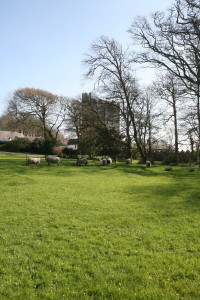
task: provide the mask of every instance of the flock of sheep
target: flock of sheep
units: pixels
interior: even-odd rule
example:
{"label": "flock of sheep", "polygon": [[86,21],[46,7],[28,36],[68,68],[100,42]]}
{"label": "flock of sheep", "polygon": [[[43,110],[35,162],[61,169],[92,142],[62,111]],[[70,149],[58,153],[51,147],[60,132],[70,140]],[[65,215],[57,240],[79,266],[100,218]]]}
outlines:
{"label": "flock of sheep", "polygon": [[[52,155],[45,155],[45,159],[49,166],[51,164],[55,164],[59,165],[60,161],[60,158],[56,156]],[[40,164],[40,158],[38,157],[28,157],[27,160],[27,164],[36,164],[36,165]],[[108,158],[103,158],[100,160],[103,166],[109,165],[112,164],[112,160],[109,156]],[[77,158],[77,166],[83,165],[87,165],[88,163],[88,162],[87,158]],[[132,160],[133,159],[129,158],[125,160],[126,165],[127,164],[132,164]],[[146,161],[146,167],[151,167],[151,163],[150,161]]]}
{"label": "flock of sheep", "polygon": [[[60,158],[52,155],[45,155],[45,159],[49,166],[51,164],[55,164],[59,165],[60,161]],[[39,157],[35,158],[37,157],[29,157],[27,158],[27,162],[28,166],[30,164],[36,164],[36,165],[40,164],[40,159]]]}

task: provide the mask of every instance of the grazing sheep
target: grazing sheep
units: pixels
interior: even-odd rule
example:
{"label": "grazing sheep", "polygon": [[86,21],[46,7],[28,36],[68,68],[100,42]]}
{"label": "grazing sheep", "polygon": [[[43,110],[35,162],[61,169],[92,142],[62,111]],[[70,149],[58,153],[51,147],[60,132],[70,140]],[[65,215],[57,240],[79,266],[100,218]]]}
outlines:
{"label": "grazing sheep", "polygon": [[77,165],[79,166],[83,164],[86,165],[88,164],[88,162],[87,158],[77,158]]}
{"label": "grazing sheep", "polygon": [[125,163],[128,164],[132,164],[132,160],[133,159],[129,158],[125,160]]}
{"label": "grazing sheep", "polygon": [[28,157],[27,161],[28,165],[31,164],[36,164],[36,165],[40,164],[40,158],[38,158]]}
{"label": "grazing sheep", "polygon": [[151,162],[147,160],[146,162],[146,166],[147,168],[151,167]]}
{"label": "grazing sheep", "polygon": [[102,164],[103,166],[107,165],[107,160],[108,159],[104,158],[100,161],[102,161]]}
{"label": "grazing sheep", "polygon": [[112,160],[109,156],[107,159],[107,165],[112,164]]}
{"label": "grazing sheep", "polygon": [[49,166],[52,162],[52,164],[57,164],[58,166],[60,162],[60,158],[52,155],[46,155],[45,157],[46,161],[48,164]]}
{"label": "grazing sheep", "polygon": [[103,166],[108,165],[112,163],[112,160],[109,156],[108,158],[102,158],[101,161]]}

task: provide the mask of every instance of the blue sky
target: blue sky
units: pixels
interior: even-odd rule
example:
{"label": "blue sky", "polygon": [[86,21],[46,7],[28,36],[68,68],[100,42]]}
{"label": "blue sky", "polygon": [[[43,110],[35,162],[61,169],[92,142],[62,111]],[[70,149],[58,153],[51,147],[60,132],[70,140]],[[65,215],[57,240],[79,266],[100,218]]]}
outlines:
{"label": "blue sky", "polygon": [[127,31],[135,17],[139,15],[148,16],[153,12],[159,10],[164,10],[171,5],[172,0],[139,0],[103,0],[99,1],[95,0],[0,0],[0,109],[0,116],[7,107],[7,102],[12,92],[19,88],[29,87],[43,89],[56,94],[70,97],[74,97],[84,92],[90,92],[93,86],[91,82],[83,83],[82,76],[84,71],[81,62],[84,58],[84,53],[89,51],[90,44],[100,36],[105,35],[116,40],[125,46],[130,45],[131,41],[130,37]]}

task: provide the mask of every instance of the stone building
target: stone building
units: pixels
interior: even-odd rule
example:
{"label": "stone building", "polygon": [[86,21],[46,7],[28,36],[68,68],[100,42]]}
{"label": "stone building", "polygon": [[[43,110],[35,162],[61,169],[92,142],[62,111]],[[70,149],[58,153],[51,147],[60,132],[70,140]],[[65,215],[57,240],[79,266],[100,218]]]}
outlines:
{"label": "stone building", "polygon": [[119,134],[120,126],[120,109],[119,104],[113,101],[107,101],[92,97],[92,93],[83,93],[82,96],[82,126],[83,128],[90,127],[104,126],[108,129],[115,129]]}
{"label": "stone building", "polygon": [[11,131],[6,131],[0,130],[0,141],[10,141],[16,138],[16,137],[20,138],[24,138],[24,135],[22,133]]}

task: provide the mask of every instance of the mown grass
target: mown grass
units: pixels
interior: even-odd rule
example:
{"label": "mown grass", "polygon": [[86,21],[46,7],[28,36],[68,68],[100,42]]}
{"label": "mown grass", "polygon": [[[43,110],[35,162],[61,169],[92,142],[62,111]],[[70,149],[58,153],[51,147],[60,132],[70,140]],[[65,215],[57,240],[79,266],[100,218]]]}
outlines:
{"label": "mown grass", "polygon": [[47,166],[44,161],[38,166],[32,165],[26,166],[24,156],[0,154],[1,206],[1,227],[0,276],[1,299],[157,299],[200,299],[200,239],[199,232],[200,222],[199,213],[200,203],[199,170],[190,173],[188,168],[173,167],[172,171],[166,172],[163,166],[154,166],[148,169],[139,165],[126,166],[122,163],[109,166],[100,166],[99,162],[89,162],[88,166],[77,167],[75,161],[63,159],[60,166]]}

